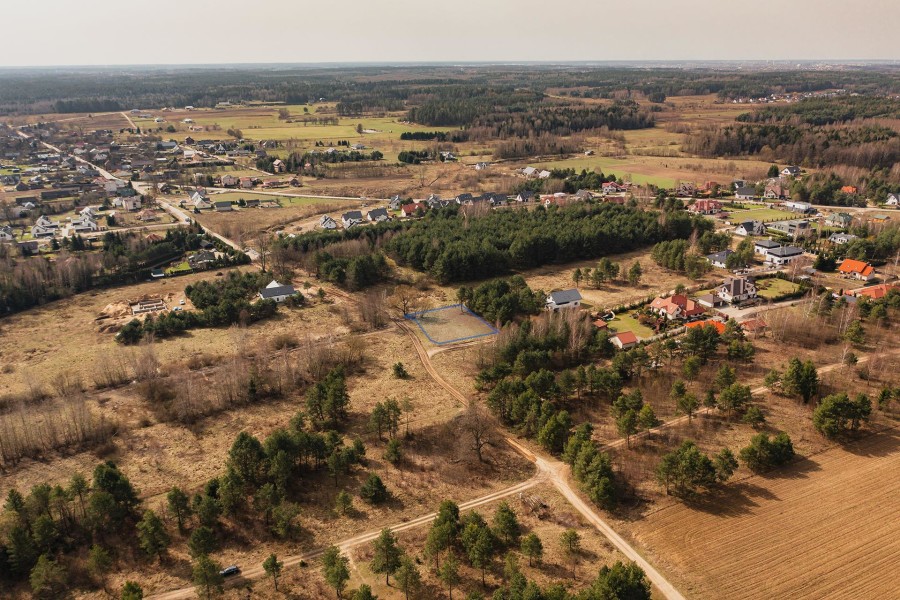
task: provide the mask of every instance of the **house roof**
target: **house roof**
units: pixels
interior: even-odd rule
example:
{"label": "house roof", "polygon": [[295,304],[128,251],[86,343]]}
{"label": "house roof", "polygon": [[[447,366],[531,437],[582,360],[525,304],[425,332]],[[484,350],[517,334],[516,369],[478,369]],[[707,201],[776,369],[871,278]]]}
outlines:
{"label": "house roof", "polygon": [[722,251],[708,255],[706,258],[711,262],[719,263],[723,263],[728,259],[726,258],[735,252],[731,250],[727,249]]}
{"label": "house roof", "polygon": [[349,211],[343,214],[341,218],[345,221],[354,220],[362,220],[363,216],[361,211],[356,210],[354,211]]}
{"label": "house roof", "polygon": [[367,212],[367,217],[371,219],[382,218],[388,218],[389,216],[387,209],[383,208],[377,208],[371,210]]}
{"label": "house roof", "polygon": [[782,246],[768,250],[770,251],[767,253],[778,257],[785,257],[798,255],[803,253],[803,250],[801,248],[790,246]]}
{"label": "house roof", "polygon": [[577,289],[564,290],[554,291],[549,294],[549,300],[558,305],[579,301],[583,298]]}
{"label": "house roof", "polygon": [[659,297],[653,300],[650,306],[655,309],[665,311],[666,313],[673,314],[680,308],[688,315],[696,313],[703,312],[702,308],[698,307],[696,302],[690,299],[685,294],[675,294],[669,297]]}
{"label": "house roof", "polygon": [[871,299],[879,299],[884,297],[892,289],[900,289],[897,284],[879,284],[879,285],[862,288],[851,292],[855,296],[865,296]]}
{"label": "house roof", "polygon": [[725,324],[721,321],[710,319],[699,321],[688,323],[684,326],[687,328],[694,328],[710,326],[715,328],[720,335],[724,333],[725,329]]}
{"label": "house roof", "polygon": [[759,240],[755,242],[755,245],[764,248],[769,249],[773,249],[780,248],[781,244],[772,240],[765,239],[767,240]]}
{"label": "house roof", "polygon": [[760,331],[768,328],[768,324],[764,320],[757,318],[751,319],[741,322],[740,324],[743,329],[750,332]]}
{"label": "house roof", "polygon": [[622,331],[617,333],[612,337],[618,338],[621,344],[625,345],[630,344],[637,344],[638,340],[635,334],[631,331]]}
{"label": "house roof", "polygon": [[736,189],[735,192],[736,195],[743,195],[756,196],[756,190],[755,186],[743,186]]}
{"label": "house roof", "polygon": [[264,299],[268,299],[280,296],[287,296],[294,295],[296,292],[295,288],[291,285],[287,285],[281,284],[275,280],[273,280],[260,292],[260,296]]}
{"label": "house roof", "polygon": [[857,273],[861,275],[868,276],[874,273],[874,268],[866,262],[852,259],[845,259],[838,268],[841,273]]}
{"label": "house roof", "polygon": [[606,329],[608,326],[608,322],[602,319],[596,319],[593,323],[594,326],[600,329]]}

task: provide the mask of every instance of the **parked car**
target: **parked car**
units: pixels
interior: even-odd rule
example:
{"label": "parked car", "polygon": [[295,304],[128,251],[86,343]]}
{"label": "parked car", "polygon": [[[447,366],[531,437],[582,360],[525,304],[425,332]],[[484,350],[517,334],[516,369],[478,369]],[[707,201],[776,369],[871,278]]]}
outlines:
{"label": "parked car", "polygon": [[237,575],[241,572],[239,567],[235,565],[231,565],[219,572],[222,577],[228,577]]}

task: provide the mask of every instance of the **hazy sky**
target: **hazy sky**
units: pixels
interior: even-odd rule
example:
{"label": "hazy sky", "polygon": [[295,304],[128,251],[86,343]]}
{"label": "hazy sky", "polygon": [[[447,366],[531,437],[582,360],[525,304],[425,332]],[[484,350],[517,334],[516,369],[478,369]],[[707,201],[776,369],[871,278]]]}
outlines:
{"label": "hazy sky", "polygon": [[145,0],[16,0],[2,3],[3,32],[0,36],[0,66],[276,62],[622,60],[761,59],[900,59],[900,0],[500,0]]}

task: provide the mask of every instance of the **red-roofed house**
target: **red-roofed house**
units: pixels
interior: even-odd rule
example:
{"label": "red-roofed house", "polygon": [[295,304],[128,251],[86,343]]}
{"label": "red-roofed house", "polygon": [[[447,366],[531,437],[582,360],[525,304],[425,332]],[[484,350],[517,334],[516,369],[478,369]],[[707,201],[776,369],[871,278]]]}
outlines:
{"label": "red-roofed house", "polygon": [[841,188],[841,192],[848,194],[856,194],[858,193],[858,189],[854,186],[846,185]]}
{"label": "red-roofed house", "polygon": [[725,331],[725,324],[721,321],[710,319],[705,320],[692,322],[685,325],[686,328],[692,328],[710,326],[714,327],[721,336]]}
{"label": "red-roofed house", "polygon": [[763,335],[768,328],[768,324],[762,319],[755,318],[744,321],[740,323],[743,330],[754,335]]}
{"label": "red-roofed house", "polygon": [[619,349],[625,350],[633,347],[638,344],[638,340],[635,334],[630,331],[621,331],[610,337],[610,342]]}
{"label": "red-roofed house", "polygon": [[651,310],[659,314],[664,315],[669,319],[682,318],[688,318],[705,313],[704,310],[699,304],[682,294],[676,294],[667,298],[660,297],[655,299],[650,306]]}
{"label": "red-roofed house", "polygon": [[842,276],[851,277],[861,280],[870,281],[875,277],[875,271],[873,267],[866,262],[852,259],[845,259],[841,264],[838,269]]}
{"label": "red-roofed house", "polygon": [[608,328],[608,322],[602,319],[598,319],[593,322],[593,325],[599,329],[604,330]]}
{"label": "red-roofed house", "polygon": [[707,199],[699,199],[692,204],[688,209],[691,212],[695,214],[701,214],[705,215],[716,214],[720,212],[722,208],[721,202],[717,200]]}
{"label": "red-roofed house", "polygon": [[402,205],[401,210],[402,216],[407,217],[412,217],[416,215],[417,210],[421,209],[424,213],[427,207],[422,202],[415,202],[417,203]]}
{"label": "red-roofed house", "polygon": [[900,286],[896,284],[882,284],[873,286],[851,291],[851,294],[857,297],[864,296],[870,299],[875,300],[885,297],[891,289],[896,289],[900,290]]}

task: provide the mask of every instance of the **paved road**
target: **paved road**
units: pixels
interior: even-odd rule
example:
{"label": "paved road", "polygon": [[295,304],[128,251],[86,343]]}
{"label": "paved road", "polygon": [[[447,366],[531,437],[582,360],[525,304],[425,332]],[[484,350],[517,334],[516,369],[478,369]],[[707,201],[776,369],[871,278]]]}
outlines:
{"label": "paved road", "polygon": [[[189,214],[176,205],[170,200],[161,198],[157,198],[157,204],[167,212],[172,215],[183,224],[189,224],[192,220]],[[259,259],[259,253],[255,250],[251,248],[244,248],[236,242],[208,228],[204,228],[210,235],[236,250],[246,253],[253,262]]]}

